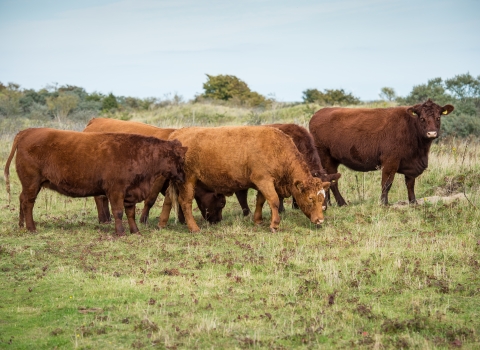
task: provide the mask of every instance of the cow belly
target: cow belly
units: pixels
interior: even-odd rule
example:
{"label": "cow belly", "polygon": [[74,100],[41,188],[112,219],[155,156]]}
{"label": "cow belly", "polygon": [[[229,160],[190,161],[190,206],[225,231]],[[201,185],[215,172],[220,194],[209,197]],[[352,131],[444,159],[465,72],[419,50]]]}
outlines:
{"label": "cow belly", "polygon": [[254,187],[249,179],[241,177],[234,177],[226,173],[221,172],[216,174],[201,174],[204,175],[198,178],[203,183],[204,187],[212,191],[226,195],[232,195],[234,192]]}
{"label": "cow belly", "polygon": [[49,181],[45,181],[47,182],[42,183],[42,187],[50,189],[55,191],[61,194],[71,197],[85,197],[105,195],[105,191],[101,187],[95,186],[82,186],[77,183],[77,184],[65,182],[58,183],[53,183]]}

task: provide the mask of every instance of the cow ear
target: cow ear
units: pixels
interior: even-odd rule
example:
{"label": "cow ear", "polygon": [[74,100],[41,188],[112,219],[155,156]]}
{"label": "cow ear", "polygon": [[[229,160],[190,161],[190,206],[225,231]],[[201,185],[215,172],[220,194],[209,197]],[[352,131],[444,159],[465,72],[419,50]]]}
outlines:
{"label": "cow ear", "polygon": [[416,117],[417,115],[417,113],[415,112],[413,107],[409,107],[407,110],[407,113],[411,116],[412,116]]}
{"label": "cow ear", "polygon": [[303,191],[304,187],[304,185],[302,181],[297,180],[294,184],[297,189],[301,192]]}
{"label": "cow ear", "polygon": [[449,104],[447,105],[445,105],[442,109],[442,115],[447,115],[451,113],[454,109],[454,106],[453,106]]}
{"label": "cow ear", "polygon": [[324,182],[323,181],[322,186],[324,190],[328,190],[330,187],[330,182]]}

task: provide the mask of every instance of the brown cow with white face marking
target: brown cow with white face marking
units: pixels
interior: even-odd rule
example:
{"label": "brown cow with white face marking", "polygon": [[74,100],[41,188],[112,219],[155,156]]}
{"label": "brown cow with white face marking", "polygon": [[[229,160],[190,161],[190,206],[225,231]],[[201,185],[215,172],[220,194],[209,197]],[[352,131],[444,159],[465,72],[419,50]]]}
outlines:
{"label": "brown cow with white face marking", "polygon": [[[324,182],[336,182],[341,176],[339,173],[335,174],[328,174],[323,167],[312,136],[306,128],[295,124],[269,124],[264,126],[274,127],[280,130],[290,137],[300,153],[304,158],[308,166],[313,177],[318,177]],[[247,200],[248,190],[241,191],[237,191],[235,194],[242,208],[243,214],[245,216],[249,215],[250,211]],[[283,198],[280,196],[280,203],[279,212],[284,212]],[[294,197],[292,203],[292,208],[299,209]],[[327,204],[325,200],[324,204],[325,208]]]}
{"label": "brown cow with white face marking", "polygon": [[[404,174],[410,204],[416,202],[414,190],[415,180],[427,167],[429,150],[433,140],[439,136],[441,121],[442,116],[450,114],[455,108],[451,105],[440,106],[429,99],[423,103],[408,107],[380,108],[371,109],[363,108],[324,108],[315,113],[310,122],[309,129],[314,138],[323,165],[329,174],[337,172],[338,166],[342,164],[353,170],[365,172],[382,168],[382,189],[381,200],[383,204],[388,204],[388,194],[396,173]],[[347,204],[338,189],[338,182],[331,184],[332,191],[339,206]]]}
{"label": "brown cow with white face marking", "polygon": [[[108,132],[138,134],[146,136],[152,136],[163,140],[167,140],[171,133],[178,129],[168,128],[160,128],[142,123],[131,121],[125,121],[108,118],[95,118],[90,120],[83,132]],[[224,195],[207,190],[199,181],[195,189],[195,199],[204,219],[213,224],[220,222],[222,219],[222,210],[227,202]],[[150,192],[144,203],[144,207],[140,218],[140,222],[147,223],[150,210],[156,202],[159,193],[165,194],[169,184],[163,177],[159,177],[151,188]],[[110,214],[107,197],[103,196],[96,196],[95,199],[98,213],[99,223],[110,222]],[[184,224],[185,220],[181,208],[178,213],[179,221]]]}
{"label": "brown cow with white face marking", "polygon": [[[200,181],[211,190],[228,196],[237,191],[255,187],[258,191],[254,221],[258,224],[262,222],[262,207],[267,200],[272,212],[270,228],[273,232],[278,229],[280,218],[278,213],[279,199],[278,194],[285,198],[291,195],[295,197],[300,208],[312,223],[320,224],[324,221],[322,209],[325,192],[330,184],[312,176],[303,156],[299,152],[291,138],[276,128],[261,126],[242,126],[238,127],[225,127],[207,128],[195,127],[180,129],[170,134],[170,139],[177,139],[188,148],[185,160],[185,168],[186,180],[184,184],[178,184],[178,199],[184,214],[188,228],[193,232],[200,231],[192,215],[192,202],[196,183]],[[158,227],[163,228],[167,223],[172,203],[167,191]]]}
{"label": "brown cow with white face marking", "polygon": [[84,197],[106,195],[110,201],[115,219],[116,235],[123,235],[122,217],[124,207],[128,220],[130,232],[138,232],[135,220],[135,203],[144,200],[157,177],[162,176],[173,181],[184,181],[183,165],[186,149],[176,140],[166,141],[156,138],[130,134],[98,133],[88,133],[41,128],[21,130],[16,136],[4,172],[8,193],[10,193],[9,168],[13,157],[16,152],[16,170],[22,186],[20,198],[20,211],[19,226],[23,227],[25,223],[29,231],[37,231],[33,218],[33,207],[37,196],[41,188],[48,188],[71,197]]}

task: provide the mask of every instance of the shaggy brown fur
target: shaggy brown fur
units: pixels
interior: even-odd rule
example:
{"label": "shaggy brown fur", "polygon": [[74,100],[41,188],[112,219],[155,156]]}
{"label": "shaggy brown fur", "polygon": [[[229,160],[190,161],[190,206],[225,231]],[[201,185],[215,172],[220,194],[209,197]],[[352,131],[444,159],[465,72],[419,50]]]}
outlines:
{"label": "shaggy brown fur", "polygon": [[16,170],[22,186],[20,198],[20,213],[19,226],[23,227],[25,220],[28,231],[36,231],[33,219],[33,208],[37,195],[42,187],[51,189],[71,197],[82,197],[106,195],[110,201],[115,219],[116,234],[120,235],[125,232],[122,225],[123,207],[126,213],[131,232],[139,232],[135,222],[135,204],[146,197],[155,179],[160,176],[177,181],[183,181],[185,177],[183,166],[186,149],[177,141],[165,141],[152,137],[127,134],[87,133],[40,128],[21,131],[16,136],[5,167],[5,176],[7,184],[7,192],[10,192],[9,183],[9,168],[13,157],[16,152]]}
{"label": "shaggy brown fur", "polygon": [[[129,121],[124,121],[106,118],[95,118],[90,120],[83,132],[111,132],[139,134],[146,136],[152,136],[160,139],[167,140],[170,134],[176,130],[172,128],[161,128],[137,122]],[[216,223],[222,220],[222,210],[226,203],[225,196],[209,191],[199,182],[195,189],[195,199],[203,217],[211,223]],[[152,187],[151,191],[144,202],[144,207],[140,218],[140,222],[147,223],[150,210],[156,202],[159,193],[165,194],[170,182],[159,176]],[[105,196],[99,196],[95,198],[98,213],[99,223],[110,222],[110,214],[108,202]],[[185,222],[184,216],[180,208],[178,213],[179,221],[183,223]]]}
{"label": "shaggy brown fur", "polygon": [[[196,183],[200,181],[209,189],[225,195],[231,195],[237,191],[254,188],[258,191],[254,221],[258,224],[262,222],[262,209],[264,202],[268,201],[272,211],[270,227],[273,232],[278,228],[280,220],[278,213],[279,201],[277,193],[283,197],[294,196],[303,212],[313,223],[318,224],[323,222],[322,204],[324,199],[323,190],[328,188],[329,184],[311,176],[308,166],[290,138],[282,132],[274,128],[259,126],[245,126],[241,127],[228,127],[206,128],[194,127],[177,130],[170,135],[170,139],[177,139],[189,148],[186,155],[185,163],[186,183],[178,185],[179,193],[178,200],[183,210],[188,228],[193,232],[200,231],[193,217],[191,204]],[[160,218],[159,227],[164,227],[168,219],[172,202],[167,194]]]}
{"label": "shaggy brown fur", "polygon": [[[381,202],[388,205],[388,194],[396,172],[404,175],[410,203],[416,203],[414,190],[415,180],[428,166],[428,156],[431,143],[440,133],[441,115],[447,115],[455,109],[452,105],[446,105],[442,107],[429,100],[424,103],[409,107],[379,108],[375,109],[357,108],[324,108],[315,113],[310,122],[309,128],[314,138],[322,163],[329,174],[337,172],[338,165],[342,164],[356,171],[370,171],[382,169],[382,189]],[[332,183],[331,189],[339,206],[347,204],[338,189],[338,183]]]}
{"label": "shaggy brown fur", "polygon": [[[311,172],[312,176],[320,178],[324,182],[334,182],[340,178],[341,174],[327,174],[321,163],[313,138],[306,128],[294,124],[271,124],[266,126],[274,127],[280,130],[290,137],[299,151],[303,156]],[[247,200],[248,190],[244,190],[242,191],[237,191],[235,194],[242,208],[244,217],[250,214],[250,209]],[[283,198],[280,196],[280,203],[279,212],[284,212]],[[297,209],[299,208],[294,197],[292,203],[292,208]],[[324,204],[326,210],[326,200]]]}

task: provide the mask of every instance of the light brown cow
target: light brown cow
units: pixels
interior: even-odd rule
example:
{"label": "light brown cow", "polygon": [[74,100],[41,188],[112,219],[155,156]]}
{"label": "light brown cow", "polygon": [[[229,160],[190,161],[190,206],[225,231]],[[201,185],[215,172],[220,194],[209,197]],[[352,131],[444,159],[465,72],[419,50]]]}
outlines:
{"label": "light brown cow", "polygon": [[29,231],[35,231],[36,227],[33,218],[33,208],[37,195],[42,187],[51,189],[71,197],[82,197],[106,195],[111,203],[115,221],[116,234],[121,235],[125,233],[122,225],[123,207],[127,215],[130,232],[138,232],[135,220],[135,204],[145,199],[155,179],[160,176],[176,181],[184,181],[183,165],[186,149],[177,141],[166,141],[140,135],[105,133],[87,133],[41,128],[23,130],[16,135],[4,172],[7,186],[7,192],[10,193],[9,168],[13,157],[16,152],[16,170],[22,186],[20,198],[20,211],[19,226],[23,227],[25,223]]}
{"label": "light brown cow", "polygon": [[[269,203],[272,213],[270,228],[273,232],[277,230],[280,222],[278,193],[285,198],[293,195],[305,215],[315,224],[320,224],[324,221],[322,209],[325,191],[330,186],[329,182],[322,183],[320,179],[312,177],[309,167],[291,139],[277,128],[258,126],[242,126],[238,127],[228,127],[206,128],[194,127],[177,130],[170,135],[170,139],[177,139],[188,147],[185,162],[186,183],[178,185],[178,200],[184,213],[189,231],[196,232],[200,230],[192,215],[192,202],[196,183],[200,181],[208,188],[224,195],[231,195],[237,191],[255,187],[258,191],[254,221],[259,225],[262,221],[262,208],[265,201]],[[172,204],[172,200],[167,192],[159,223],[160,228],[166,226]]]}
{"label": "light brown cow", "polygon": [[[83,132],[108,132],[140,134],[146,136],[152,136],[163,140],[167,140],[171,133],[177,130],[172,128],[160,128],[142,123],[131,121],[125,121],[107,118],[95,118],[90,120]],[[225,196],[208,190],[201,183],[197,183],[195,190],[195,199],[203,217],[210,223],[217,223],[222,220],[222,210],[226,203]],[[144,207],[140,218],[140,222],[147,223],[150,210],[156,202],[159,193],[165,194],[169,184],[162,176],[156,179],[148,196],[144,202]],[[99,223],[110,222],[110,213],[108,205],[108,199],[104,196],[96,196],[95,199],[98,213]],[[181,208],[178,213],[180,223],[185,223],[185,221]]]}

